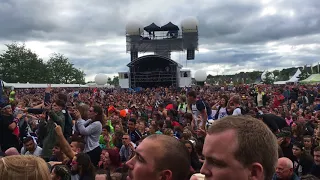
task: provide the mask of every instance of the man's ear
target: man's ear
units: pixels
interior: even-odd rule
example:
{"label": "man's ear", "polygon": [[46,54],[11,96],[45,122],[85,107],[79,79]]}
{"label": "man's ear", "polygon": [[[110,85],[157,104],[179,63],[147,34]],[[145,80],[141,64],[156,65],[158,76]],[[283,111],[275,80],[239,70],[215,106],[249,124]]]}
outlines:
{"label": "man's ear", "polygon": [[160,177],[157,179],[162,180],[171,180],[172,178],[172,172],[169,170],[164,170],[160,172],[158,177]]}
{"label": "man's ear", "polygon": [[264,175],[264,171],[263,166],[259,163],[253,163],[249,168],[249,179],[252,180],[260,180],[265,178]]}

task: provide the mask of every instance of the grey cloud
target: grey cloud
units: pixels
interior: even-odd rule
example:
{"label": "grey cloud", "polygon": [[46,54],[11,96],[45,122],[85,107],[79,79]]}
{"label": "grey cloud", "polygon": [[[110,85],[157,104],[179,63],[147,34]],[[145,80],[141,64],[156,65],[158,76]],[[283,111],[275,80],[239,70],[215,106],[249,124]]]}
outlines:
{"label": "grey cloud", "polygon": [[[0,42],[17,41],[28,41],[33,40],[42,42],[51,41],[65,41],[66,45],[53,45],[48,47],[56,52],[64,54],[78,67],[84,70],[87,75],[92,75],[100,72],[110,74],[127,70],[126,66],[130,60],[129,54],[125,55],[125,46],[114,43],[98,46],[85,46],[90,42],[107,40],[116,38],[125,39],[125,24],[132,19],[140,20],[144,26],[154,22],[160,26],[170,21],[179,25],[180,21],[188,16],[196,16],[199,20],[199,40],[201,47],[211,50],[206,53],[197,53],[195,61],[188,61],[188,66],[198,69],[214,64],[231,67],[227,72],[234,72],[247,69],[265,69],[271,67],[287,67],[293,64],[302,65],[308,63],[316,63],[320,56],[318,49],[320,45],[320,0],[292,0],[288,1],[280,0],[274,0],[271,5],[280,10],[293,9],[296,16],[290,17],[281,14],[259,17],[264,7],[259,1],[237,0],[210,1],[190,0],[186,2],[182,0],[177,0],[173,2],[160,1],[154,2],[146,0],[133,1],[125,0],[118,1],[104,0],[63,1],[55,0],[1,0],[0,5]],[[275,52],[281,45],[292,46],[294,51],[286,53]],[[265,46],[270,41],[275,43],[271,46]]]}
{"label": "grey cloud", "polygon": [[[272,16],[258,17],[263,7],[253,3],[251,4],[242,4],[242,6],[238,6],[239,4],[225,6],[223,7],[215,7],[202,12],[199,19],[211,19],[211,21],[200,21],[200,34],[216,42],[246,44],[265,42],[275,40],[280,40],[286,38],[320,33],[320,12],[317,10],[320,6],[318,0],[311,0],[305,3],[301,1],[294,0],[292,1],[282,1],[287,4],[280,4],[278,8],[278,12],[289,7],[293,9],[296,13],[294,17],[290,17],[279,14],[273,15]],[[217,16],[206,17],[211,12],[215,12]]]}

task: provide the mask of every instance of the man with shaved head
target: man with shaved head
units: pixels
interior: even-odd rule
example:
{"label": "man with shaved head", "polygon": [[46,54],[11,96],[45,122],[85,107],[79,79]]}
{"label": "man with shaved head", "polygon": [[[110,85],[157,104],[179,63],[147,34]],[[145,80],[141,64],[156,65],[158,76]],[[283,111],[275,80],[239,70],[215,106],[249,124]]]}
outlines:
{"label": "man with shaved head", "polygon": [[279,158],[278,161],[276,169],[276,172],[273,178],[273,180],[299,180],[299,178],[293,171],[293,164],[291,160],[285,157],[281,157],[283,158]]}
{"label": "man with shaved head", "polygon": [[166,180],[183,180],[187,179],[190,173],[190,157],[184,145],[175,138],[173,137],[162,135],[151,135],[142,141],[136,149],[135,156],[125,164],[129,167],[129,171],[127,179],[134,180],[159,180],[157,179]]}

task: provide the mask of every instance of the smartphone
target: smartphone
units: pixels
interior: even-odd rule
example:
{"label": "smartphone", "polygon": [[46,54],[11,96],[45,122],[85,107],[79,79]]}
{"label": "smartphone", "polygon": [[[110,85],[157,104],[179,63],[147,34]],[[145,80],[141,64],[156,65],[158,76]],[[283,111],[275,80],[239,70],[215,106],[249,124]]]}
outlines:
{"label": "smartphone", "polygon": [[45,93],[44,101],[45,105],[46,103],[50,103],[50,93]]}

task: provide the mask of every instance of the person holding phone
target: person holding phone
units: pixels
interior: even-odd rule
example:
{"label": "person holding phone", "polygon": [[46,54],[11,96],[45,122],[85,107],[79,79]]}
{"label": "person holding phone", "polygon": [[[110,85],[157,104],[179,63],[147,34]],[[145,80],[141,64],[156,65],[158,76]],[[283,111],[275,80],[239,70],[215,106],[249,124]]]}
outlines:
{"label": "person holding phone", "polygon": [[57,141],[57,136],[54,129],[56,125],[55,124],[55,123],[62,127],[62,129],[64,129],[65,123],[65,117],[62,111],[62,110],[65,106],[65,102],[61,100],[57,99],[52,105],[52,107],[49,103],[45,108],[45,111],[46,109],[48,115],[48,119],[46,121],[46,119],[41,122],[41,124],[43,124],[42,128],[46,128],[44,132],[46,132],[43,140],[43,147],[42,156],[45,160],[49,160],[52,154],[52,150]]}
{"label": "person holding phone", "polygon": [[99,106],[94,106],[89,108],[88,114],[89,120],[84,120],[81,115],[78,109],[75,110],[74,113],[76,120],[75,128],[80,134],[84,139],[85,143],[85,145],[84,152],[88,154],[93,164],[97,167],[100,159],[100,155],[102,151],[102,150],[99,143],[100,134],[102,133],[102,126],[104,118],[103,109]]}
{"label": "person holding phone", "polygon": [[216,110],[215,119],[215,120],[220,119],[224,117],[228,116],[228,112],[227,107],[228,100],[227,96],[222,96],[220,100],[216,103],[217,104],[213,106],[212,109]]}

